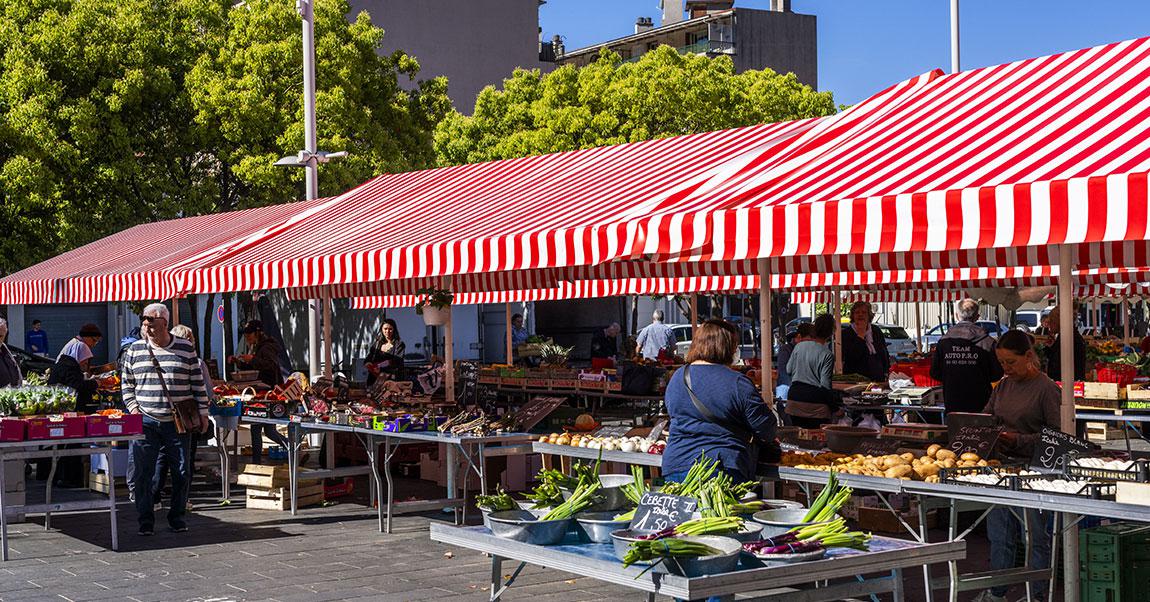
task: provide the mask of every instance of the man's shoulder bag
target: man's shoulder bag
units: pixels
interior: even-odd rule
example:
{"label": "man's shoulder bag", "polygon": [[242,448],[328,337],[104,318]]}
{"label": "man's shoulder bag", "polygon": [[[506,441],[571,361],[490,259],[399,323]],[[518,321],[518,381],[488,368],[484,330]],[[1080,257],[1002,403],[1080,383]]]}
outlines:
{"label": "man's shoulder bag", "polygon": [[181,434],[200,432],[200,415],[198,405],[194,399],[184,398],[177,403],[171,395],[167,385],[163,370],[152,348],[150,343],[145,343],[153,366],[157,373],[164,394],[172,410],[177,432]]}

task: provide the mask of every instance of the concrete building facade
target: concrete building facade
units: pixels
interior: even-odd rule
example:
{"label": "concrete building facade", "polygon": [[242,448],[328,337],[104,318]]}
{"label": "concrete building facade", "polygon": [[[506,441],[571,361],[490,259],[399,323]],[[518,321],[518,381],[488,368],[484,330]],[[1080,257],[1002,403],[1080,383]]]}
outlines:
{"label": "concrete building facade", "polygon": [[499,85],[517,68],[552,70],[555,64],[540,61],[541,54],[550,54],[540,42],[539,11],[540,0],[352,0],[350,17],[367,10],[374,25],[385,30],[381,51],[385,55],[400,49],[415,57],[421,65],[420,78],[427,79],[442,75],[448,78],[448,92],[456,109],[465,114],[472,113],[477,94],[487,85]]}
{"label": "concrete building facade", "polygon": [[817,89],[817,25],[815,16],[791,12],[789,1],[775,2],[771,10],[736,8],[733,1],[700,2],[696,1],[664,0],[662,22],[657,28],[649,17],[640,17],[635,23],[635,33],[621,38],[566,52],[557,57],[557,63],[583,66],[594,60],[603,48],[619,53],[624,60],[633,60],[661,45],[668,45],[684,53],[731,57],[737,72],[769,68],[780,73],[794,73],[800,82]]}

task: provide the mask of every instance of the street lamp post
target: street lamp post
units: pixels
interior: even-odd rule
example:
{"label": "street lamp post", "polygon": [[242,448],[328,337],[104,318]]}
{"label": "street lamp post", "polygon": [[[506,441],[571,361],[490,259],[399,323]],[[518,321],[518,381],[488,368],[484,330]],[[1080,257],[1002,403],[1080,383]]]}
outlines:
{"label": "street lamp post", "polygon": [[[318,150],[315,101],[316,97],[315,72],[314,0],[297,0],[296,7],[302,21],[304,108],[304,149],[295,156],[284,157],[274,163],[278,166],[289,167],[301,167],[305,169],[306,199],[311,200],[318,198],[318,165],[331,159],[347,156],[345,151],[326,153]],[[308,357],[309,371],[313,376],[317,374],[320,363],[320,345],[319,341],[320,323],[319,300],[308,299]],[[330,346],[330,340],[325,343]]]}

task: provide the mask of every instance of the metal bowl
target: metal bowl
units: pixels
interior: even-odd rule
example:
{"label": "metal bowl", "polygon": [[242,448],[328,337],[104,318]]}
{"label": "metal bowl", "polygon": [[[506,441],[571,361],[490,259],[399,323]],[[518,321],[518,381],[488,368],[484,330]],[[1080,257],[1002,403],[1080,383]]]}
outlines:
{"label": "metal bowl", "polygon": [[791,530],[796,527],[803,527],[811,525],[826,525],[833,521],[811,522],[802,522],[808,510],[804,509],[781,509],[777,510],[767,510],[758,512],[753,515],[753,520],[764,525],[760,538],[776,537]]}
{"label": "metal bowl", "polygon": [[728,536],[742,542],[756,541],[762,539],[761,533],[763,529],[764,525],[756,522],[744,522],[743,527],[737,532],[729,534]]}
{"label": "metal bowl", "polygon": [[521,500],[515,502],[518,507],[522,510],[533,512],[537,512],[539,509],[534,508],[535,502],[530,500]]}
{"label": "metal bowl", "polygon": [[764,510],[795,509],[807,509],[802,503],[790,500],[780,499],[767,499],[763,500],[764,505]]}
{"label": "metal bowl", "polygon": [[580,539],[587,542],[602,543],[612,543],[611,532],[626,529],[629,524],[629,520],[615,520],[616,512],[596,512],[594,513],[582,513],[576,516],[577,529]]}
{"label": "metal bowl", "polygon": [[[639,536],[651,533],[651,531],[623,529],[613,531],[609,534],[613,544],[615,555],[622,562],[631,543],[639,540]],[[649,562],[640,561],[634,564],[648,565]]]}
{"label": "metal bowl", "polygon": [[539,519],[548,511],[529,511],[517,510],[492,513],[486,517],[488,523],[493,534],[499,537],[536,545],[556,545],[564,538],[573,519],[564,519],[543,521]]}
{"label": "metal bowl", "polygon": [[668,573],[686,577],[696,577],[719,574],[733,571],[737,568],[741,551],[741,543],[734,538],[719,536],[687,536],[680,539],[704,544],[719,550],[720,554],[708,556],[669,558],[665,559],[662,564]]}
{"label": "metal bowl", "polygon": [[[596,493],[604,499],[586,508],[586,512],[606,512],[628,508],[631,504],[624,493],[622,487],[634,483],[634,476],[627,474],[601,474],[599,478],[602,488]],[[570,498],[575,491],[560,487],[561,494],[565,500]]]}
{"label": "metal bowl", "polygon": [[749,556],[758,561],[763,565],[770,563],[782,563],[786,564],[812,561],[822,559],[826,554],[826,549],[822,549],[811,552],[796,554],[756,554],[749,552],[744,552],[744,556]]}

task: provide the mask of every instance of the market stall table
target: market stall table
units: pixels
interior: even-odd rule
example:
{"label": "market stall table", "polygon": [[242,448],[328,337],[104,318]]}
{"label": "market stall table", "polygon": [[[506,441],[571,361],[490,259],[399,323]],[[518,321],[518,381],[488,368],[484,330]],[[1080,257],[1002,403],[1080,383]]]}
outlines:
{"label": "market stall table", "polygon": [[[904,600],[902,569],[961,560],[965,556],[965,542],[924,544],[881,537],[872,538],[870,552],[841,549],[831,549],[826,560],[743,569],[723,574],[691,578],[680,577],[651,571],[639,576],[644,567],[624,567],[616,557],[611,544],[579,544],[572,534],[558,546],[539,546],[497,537],[484,527],[460,527],[432,523],[430,531],[431,540],[491,554],[492,560],[491,600],[498,600],[511,585],[526,564],[534,564],[648,592],[648,598],[653,600],[656,594],[691,600],[719,597],[732,600],[735,594],[771,590],[758,600],[803,601],[835,600],[879,593],[891,593],[896,602]],[[518,561],[519,567],[504,581],[503,562]]]}
{"label": "market stall table", "polygon": [[601,459],[605,462],[615,462],[627,464],[660,468],[662,461],[662,455],[637,452],[626,452],[614,450],[602,450],[566,445],[560,445],[540,442],[536,441],[532,446],[535,453],[554,455],[578,459],[595,460]]}
{"label": "market stall table", "polygon": [[1113,409],[1093,408],[1087,411],[1077,410],[1075,416],[1077,422],[1100,422],[1119,423],[1124,425],[1123,437],[1126,445],[1127,452],[1131,452],[1129,430],[1132,429],[1141,434],[1143,429],[1138,424],[1150,422],[1150,410]]}
{"label": "market stall table", "polygon": [[[310,471],[308,477],[318,479],[369,474],[371,487],[371,500],[374,504],[383,490],[376,450],[381,442],[384,446],[382,473],[387,485],[386,503],[376,503],[380,532],[390,533],[393,514],[400,512],[418,512],[453,506],[456,511],[456,522],[461,524],[466,518],[467,483],[465,478],[460,498],[455,496],[457,479],[456,470],[459,452],[479,478],[481,495],[487,495],[485,464],[487,458],[531,453],[529,442],[533,436],[525,433],[503,433],[486,436],[452,435],[435,431],[418,431],[392,432],[319,422],[246,417],[244,421],[288,427],[290,450],[288,450],[291,508],[292,515],[297,513],[298,454],[303,432],[344,432],[356,435],[366,447],[369,464],[366,466]],[[406,443],[433,443],[446,445],[447,480],[448,498],[395,503],[390,461],[397,447]]]}
{"label": "market stall table", "polygon": [[[110,516],[111,538],[111,550],[118,550],[117,515],[114,479],[109,479],[107,499],[52,503],[52,484],[55,474],[58,458],[103,454],[107,466],[113,466],[112,451],[114,444],[142,439],[143,435],[125,435],[84,438],[49,440],[36,440],[0,443],[0,555],[4,561],[8,560],[7,516],[12,515],[44,514],[45,518],[45,530],[50,529],[52,512],[108,512]],[[9,505],[4,497],[6,488],[3,466],[5,461],[20,460],[51,458],[51,467],[46,484],[45,503],[34,505]],[[60,449],[66,445],[81,445],[75,449]]]}

